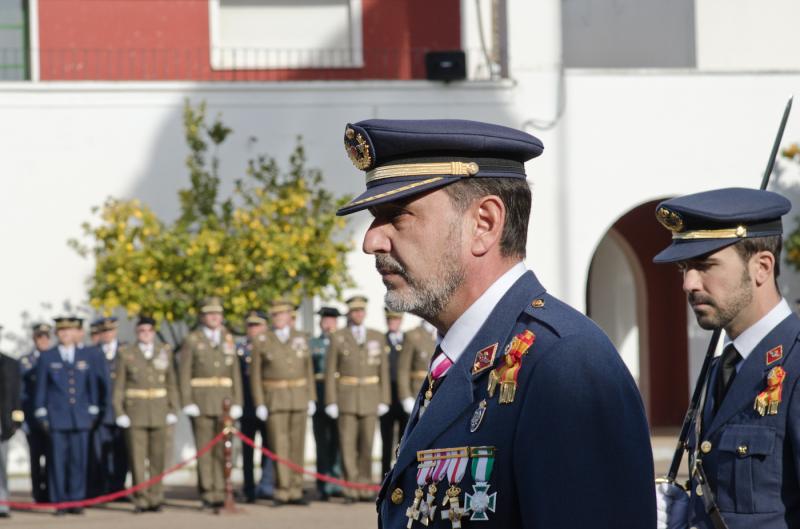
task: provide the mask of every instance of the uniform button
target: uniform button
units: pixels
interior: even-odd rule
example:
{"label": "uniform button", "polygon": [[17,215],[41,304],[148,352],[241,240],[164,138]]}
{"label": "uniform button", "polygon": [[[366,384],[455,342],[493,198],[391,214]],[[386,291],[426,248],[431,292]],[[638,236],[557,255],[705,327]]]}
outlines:
{"label": "uniform button", "polygon": [[70,398],[69,400],[70,404],[75,404],[76,402],[75,398]]}
{"label": "uniform button", "polygon": [[542,299],[536,299],[531,303],[532,307],[536,308],[540,308],[544,306],[545,305],[545,301]]}
{"label": "uniform button", "polygon": [[69,380],[69,384],[72,385],[76,384],[75,383],[75,379],[71,378]]}
{"label": "uniform button", "polygon": [[75,388],[69,388],[69,393],[71,394],[75,394],[76,391]]}
{"label": "uniform button", "polygon": [[739,447],[738,445],[737,451],[740,456],[744,456],[747,455],[748,451],[748,446],[746,445],[740,445]]}
{"label": "uniform button", "polygon": [[220,365],[219,361],[215,361],[214,364],[215,367],[219,367]]}
{"label": "uniform button", "polygon": [[403,502],[404,496],[402,489],[398,488],[397,488],[392,492],[391,499],[392,503],[396,504],[394,505],[399,505]]}
{"label": "uniform button", "polygon": [[701,451],[705,454],[708,454],[712,449],[712,443],[708,441],[703,441],[700,446]]}

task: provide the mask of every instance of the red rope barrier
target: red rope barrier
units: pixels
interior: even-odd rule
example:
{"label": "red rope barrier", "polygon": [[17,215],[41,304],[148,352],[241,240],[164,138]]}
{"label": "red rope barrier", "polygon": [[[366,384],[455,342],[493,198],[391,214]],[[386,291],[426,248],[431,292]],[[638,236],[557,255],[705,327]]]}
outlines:
{"label": "red rope barrier", "polygon": [[196,452],[194,456],[174,465],[160,474],[151,478],[144,482],[130,488],[111,493],[93,498],[83,500],[53,503],[32,503],[22,502],[0,501],[0,505],[6,505],[13,509],[30,510],[63,509],[86,507],[102,503],[106,503],[121,497],[127,496],[141,490],[149,487],[162,480],[168,475],[182,468],[188,464],[202,456],[209,451],[224,438],[227,432],[223,430],[204,446]]}
{"label": "red rope barrier", "polygon": [[264,447],[257,447],[254,440],[241,433],[240,431],[234,429],[234,433],[246,444],[256,449],[260,449],[263,454],[270,459],[289,468],[295,472],[304,474],[315,478],[319,480],[335,484],[347,488],[375,491],[376,492],[380,490],[380,486],[363,483],[357,483],[351,482],[326,475],[306,470],[305,468],[289,460],[284,459],[278,456],[273,452]]}

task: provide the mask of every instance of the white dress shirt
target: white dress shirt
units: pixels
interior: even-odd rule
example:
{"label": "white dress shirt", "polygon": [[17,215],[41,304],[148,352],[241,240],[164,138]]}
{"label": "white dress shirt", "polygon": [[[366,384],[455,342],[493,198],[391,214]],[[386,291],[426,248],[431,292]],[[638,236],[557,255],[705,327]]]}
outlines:
{"label": "white dress shirt", "polygon": [[462,354],[501,299],[519,278],[527,272],[524,262],[520,261],[494,282],[456,321],[441,340],[441,348],[452,362],[456,363]]}
{"label": "white dress shirt", "polygon": [[219,346],[221,339],[221,334],[220,329],[215,329],[213,330],[209,328],[204,326],[203,331],[205,335],[208,339],[214,346]]}
{"label": "white dress shirt", "polygon": [[356,341],[360,345],[364,343],[366,334],[366,330],[364,325],[351,325],[351,331],[353,336]]}
{"label": "white dress shirt", "polygon": [[274,333],[278,338],[281,342],[285,344],[288,340],[290,335],[290,329],[289,325],[279,329],[275,329]]}
{"label": "white dress shirt", "polygon": [[60,354],[63,362],[71,364],[74,360],[75,348],[76,347],[72,346],[59,345],[58,348]]}
{"label": "white dress shirt", "polygon": [[732,342],[743,359],[736,366],[737,374],[745,361],[759,343],[780,323],[792,313],[787,301],[783,297],[782,300],[757,322],[740,334],[736,339],[732,340],[726,335],[724,342],[724,347]]}

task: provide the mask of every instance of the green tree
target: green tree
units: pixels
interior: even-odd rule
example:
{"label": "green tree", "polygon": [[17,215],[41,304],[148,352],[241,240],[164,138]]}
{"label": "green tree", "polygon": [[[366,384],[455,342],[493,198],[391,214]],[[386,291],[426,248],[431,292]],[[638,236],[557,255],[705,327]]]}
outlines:
{"label": "green tree", "polygon": [[352,283],[344,262],[351,247],[343,219],[334,214],[349,198],[335,196],[322,186],[322,172],[306,167],[305,151],[300,137],[284,172],[273,158],[263,155],[249,161],[243,178],[236,180],[231,196],[220,200],[219,149],[231,132],[218,117],[209,125],[205,103],[193,108],[187,101],[184,111],[185,138],[190,151],[186,161],[191,185],[179,191],[180,214],[176,222],[167,222],[138,200],[109,199],[100,207],[92,209],[96,221],[83,223],[85,242],[69,241],[78,252],[95,260],[95,269],[89,285],[90,304],[106,314],[121,308],[131,317],[144,313],[165,321],[175,343],[180,340],[184,330],[195,321],[197,304],[207,295],[222,296],[228,321],[239,326],[246,312],[254,307],[266,307],[272,298],[286,296],[296,303],[309,296],[331,297]]}
{"label": "green tree", "polygon": [[[797,270],[800,270],[800,225],[795,230],[788,235],[784,243],[785,251],[786,249],[785,258],[786,262],[791,265]],[[793,143],[787,148],[780,151],[783,157],[796,163],[800,164],[800,147],[797,143]]]}

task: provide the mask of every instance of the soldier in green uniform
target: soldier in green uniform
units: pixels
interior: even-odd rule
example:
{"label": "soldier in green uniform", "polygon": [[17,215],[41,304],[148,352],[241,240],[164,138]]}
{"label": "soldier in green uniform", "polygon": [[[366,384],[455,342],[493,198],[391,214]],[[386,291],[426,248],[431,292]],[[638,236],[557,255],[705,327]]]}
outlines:
{"label": "soldier in green uniform", "polygon": [[[273,331],[259,335],[254,342],[251,381],[256,416],[266,421],[268,443],[279,457],[303,466],[307,417],[315,412],[316,391],[314,385],[313,371],[307,335],[295,330],[291,325],[294,306],[285,300],[276,300],[269,310]],[[273,497],[276,507],[285,503],[309,505],[303,496],[302,475],[279,463],[276,468],[277,480]]]}
{"label": "soldier in green uniform", "polygon": [[[325,405],[325,365],[331,334],[337,330],[338,326],[337,320],[342,315],[336,307],[322,307],[317,313],[320,317],[320,334],[310,340],[310,344],[316,384],[317,402],[317,408],[312,419],[312,423],[316,448],[317,474],[341,478],[341,459],[339,451],[339,442],[336,421],[328,416],[324,411]],[[317,479],[318,498],[326,502],[331,495],[341,495],[342,489],[337,485]]]}
{"label": "soldier in green uniform", "polygon": [[[170,345],[158,342],[155,334],[156,320],[142,315],[136,325],[137,343],[120,347],[115,369],[116,376],[113,392],[113,403],[117,426],[125,430],[125,436],[134,486],[164,472],[166,457],[164,450],[167,443],[167,426],[176,424],[179,405],[176,376],[173,366],[173,353]],[[159,482],[134,494],[135,512],[159,511],[163,502],[163,485]]]}
{"label": "soldier in green uniform", "polygon": [[[210,442],[225,426],[222,408],[224,398],[231,398],[232,404],[230,414],[234,421],[242,416],[242,389],[240,372],[233,335],[223,327],[223,306],[220,298],[212,297],[204,300],[200,307],[201,326],[190,333],[178,353],[178,368],[183,411],[191,419],[196,445],[198,449]],[[211,508],[217,511],[223,504],[225,495],[224,484],[224,459],[223,444],[219,443],[210,451],[198,459],[198,487],[204,508]]]}
{"label": "soldier in green uniform", "polygon": [[[388,412],[390,399],[389,368],[384,351],[385,338],[379,331],[367,329],[363,323],[366,315],[367,297],[355,295],[346,301],[348,308],[348,327],[332,334],[326,368],[326,412],[331,418],[338,419],[338,427],[345,479],[352,482],[372,483],[372,449],[377,417]],[[374,494],[367,490],[349,489],[346,493],[346,500],[351,501],[359,499],[366,501],[374,500]]]}
{"label": "soldier in green uniform", "polygon": [[398,359],[398,396],[406,413],[410,415],[413,409],[415,398],[427,375],[432,356],[436,348],[437,336],[437,331],[433,325],[423,320],[420,326],[405,333],[403,349]]}

